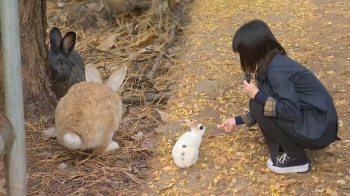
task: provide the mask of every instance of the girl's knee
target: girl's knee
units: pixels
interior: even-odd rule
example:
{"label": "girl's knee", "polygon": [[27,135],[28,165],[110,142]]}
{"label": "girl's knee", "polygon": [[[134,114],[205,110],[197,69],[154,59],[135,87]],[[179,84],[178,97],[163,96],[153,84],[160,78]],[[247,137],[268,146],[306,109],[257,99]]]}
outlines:
{"label": "girl's knee", "polygon": [[251,99],[249,104],[250,108],[250,112],[254,119],[258,118],[263,116],[264,110],[263,112],[264,108],[263,105],[253,99]]}

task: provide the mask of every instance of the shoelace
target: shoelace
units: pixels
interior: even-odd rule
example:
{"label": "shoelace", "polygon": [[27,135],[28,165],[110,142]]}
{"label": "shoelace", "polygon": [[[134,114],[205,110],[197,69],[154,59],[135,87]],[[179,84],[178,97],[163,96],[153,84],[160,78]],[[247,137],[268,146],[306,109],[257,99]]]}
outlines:
{"label": "shoelace", "polygon": [[285,152],[283,155],[277,157],[277,164],[283,164],[289,160],[289,158]]}

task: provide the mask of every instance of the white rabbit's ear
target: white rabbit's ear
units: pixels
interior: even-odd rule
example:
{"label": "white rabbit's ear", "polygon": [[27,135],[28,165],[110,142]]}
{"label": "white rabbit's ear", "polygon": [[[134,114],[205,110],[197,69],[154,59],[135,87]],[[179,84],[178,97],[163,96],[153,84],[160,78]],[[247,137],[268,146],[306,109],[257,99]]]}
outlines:
{"label": "white rabbit's ear", "polygon": [[127,68],[128,67],[124,66],[118,69],[112,74],[110,76],[106,82],[105,85],[106,85],[112,89],[114,91],[116,91],[122,84],[124,80],[126,73]]}
{"label": "white rabbit's ear", "polygon": [[198,124],[197,120],[193,120],[192,122],[192,126],[195,128],[199,127],[198,126]]}
{"label": "white rabbit's ear", "polygon": [[192,120],[191,122],[189,119],[185,119],[185,121],[190,128],[193,126]]}
{"label": "white rabbit's ear", "polygon": [[101,83],[103,83],[101,75],[99,71],[95,66],[91,64],[87,64],[85,67],[85,73],[86,81],[89,82],[95,82],[103,84]]}

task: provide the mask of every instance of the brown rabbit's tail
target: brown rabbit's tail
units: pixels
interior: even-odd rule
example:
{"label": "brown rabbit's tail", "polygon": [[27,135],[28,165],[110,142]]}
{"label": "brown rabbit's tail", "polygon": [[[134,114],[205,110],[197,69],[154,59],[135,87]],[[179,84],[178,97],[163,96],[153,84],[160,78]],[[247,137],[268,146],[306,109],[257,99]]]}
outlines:
{"label": "brown rabbit's tail", "polygon": [[82,141],[79,135],[73,132],[70,132],[66,133],[63,137],[63,145],[69,149],[74,150],[79,150],[81,148],[82,142]]}

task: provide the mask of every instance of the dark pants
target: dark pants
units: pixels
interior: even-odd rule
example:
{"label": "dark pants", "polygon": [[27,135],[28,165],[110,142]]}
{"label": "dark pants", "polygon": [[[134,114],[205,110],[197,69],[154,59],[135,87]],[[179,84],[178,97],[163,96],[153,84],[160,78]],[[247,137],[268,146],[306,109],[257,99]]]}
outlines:
{"label": "dark pants", "polygon": [[282,148],[292,160],[298,159],[300,157],[304,155],[305,151],[305,147],[301,147],[304,145],[300,145],[300,141],[292,135],[282,129],[276,123],[277,117],[267,117],[263,115],[264,107],[263,105],[251,99],[250,102],[250,113],[253,117],[259,126],[261,130],[267,144],[273,162],[276,162],[277,155],[280,147]]}

